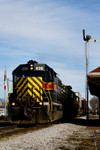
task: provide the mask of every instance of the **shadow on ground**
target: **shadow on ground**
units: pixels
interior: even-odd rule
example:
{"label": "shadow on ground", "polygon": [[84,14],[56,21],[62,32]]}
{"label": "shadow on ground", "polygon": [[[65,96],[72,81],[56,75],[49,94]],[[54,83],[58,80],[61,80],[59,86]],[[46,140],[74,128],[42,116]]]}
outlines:
{"label": "shadow on ground", "polygon": [[86,126],[96,127],[100,127],[100,120],[98,119],[91,120],[81,119],[79,118],[77,119],[66,121],[63,122],[68,123],[79,125]]}

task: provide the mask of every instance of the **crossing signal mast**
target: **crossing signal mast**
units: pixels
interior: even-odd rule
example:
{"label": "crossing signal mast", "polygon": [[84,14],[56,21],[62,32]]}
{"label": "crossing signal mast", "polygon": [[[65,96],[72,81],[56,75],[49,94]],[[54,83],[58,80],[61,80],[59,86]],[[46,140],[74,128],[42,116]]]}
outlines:
{"label": "crossing signal mast", "polygon": [[91,40],[91,36],[90,35],[86,35],[86,38],[85,35],[85,30],[83,28],[83,40],[89,42],[98,42],[98,40]]}
{"label": "crossing signal mast", "polygon": [[87,77],[88,71],[88,42],[98,42],[98,40],[91,40],[91,36],[90,35],[86,35],[85,37],[85,31],[83,28],[83,40],[87,42],[85,44],[85,48],[86,62],[86,94],[87,108],[87,121],[88,119],[88,104],[89,95],[88,92],[89,94],[88,90],[89,92],[88,85],[88,81]]}

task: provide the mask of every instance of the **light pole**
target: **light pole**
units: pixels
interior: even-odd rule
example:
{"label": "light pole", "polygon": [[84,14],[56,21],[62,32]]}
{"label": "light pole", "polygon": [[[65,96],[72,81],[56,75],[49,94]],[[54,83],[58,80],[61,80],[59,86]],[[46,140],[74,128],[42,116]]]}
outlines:
{"label": "light pole", "polygon": [[85,35],[85,31],[83,28],[83,40],[86,41],[85,45],[85,49],[86,63],[86,96],[87,106],[87,110],[86,108],[87,112],[87,121],[89,117],[88,116],[88,103],[89,97],[89,93],[88,90],[89,92],[88,81],[88,77],[87,79],[88,71],[88,42],[98,42],[98,40],[91,40],[91,36],[90,35],[86,35],[86,38]]}

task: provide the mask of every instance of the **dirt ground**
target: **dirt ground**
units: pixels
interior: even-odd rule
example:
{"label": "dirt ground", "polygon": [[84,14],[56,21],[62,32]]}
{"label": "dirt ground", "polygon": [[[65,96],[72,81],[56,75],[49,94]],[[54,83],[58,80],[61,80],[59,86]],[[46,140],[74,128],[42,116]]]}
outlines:
{"label": "dirt ground", "polygon": [[[79,131],[73,132],[73,134],[69,139],[69,141],[71,145],[71,147],[75,146],[76,147],[75,150],[100,150],[100,130],[92,130],[94,129],[90,130],[91,129],[87,130],[88,129],[84,130],[77,132]],[[71,150],[70,148],[69,150]]]}
{"label": "dirt ground", "polygon": [[75,131],[74,130],[73,135],[70,136],[68,140],[70,144],[71,145],[69,149],[64,148],[67,150],[73,150],[73,146],[75,149],[76,150],[100,150],[100,120],[98,119],[91,120],[91,119],[87,121],[86,119],[78,119],[74,121],[74,124],[83,125],[81,126],[86,126],[86,128],[80,131]]}

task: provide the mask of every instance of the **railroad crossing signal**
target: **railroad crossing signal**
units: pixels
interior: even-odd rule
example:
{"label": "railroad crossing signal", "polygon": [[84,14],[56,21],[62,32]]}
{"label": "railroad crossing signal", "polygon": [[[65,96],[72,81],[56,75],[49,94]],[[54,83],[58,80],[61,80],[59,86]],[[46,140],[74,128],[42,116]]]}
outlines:
{"label": "railroad crossing signal", "polygon": [[[88,42],[98,42],[98,40],[91,40],[91,36],[90,35],[86,35],[86,38],[85,35],[85,30],[83,28],[83,40],[87,42],[84,44],[86,44],[85,48],[86,58],[86,93],[87,107],[87,121],[88,119],[88,104],[89,94],[88,89],[89,91],[88,82],[87,76],[88,72]],[[100,103],[99,104],[100,106]]]}
{"label": "railroad crossing signal", "polygon": [[86,38],[85,35],[85,30],[83,28],[83,40],[89,42],[98,42],[98,40],[91,40],[91,36],[90,35],[86,35]]}

